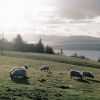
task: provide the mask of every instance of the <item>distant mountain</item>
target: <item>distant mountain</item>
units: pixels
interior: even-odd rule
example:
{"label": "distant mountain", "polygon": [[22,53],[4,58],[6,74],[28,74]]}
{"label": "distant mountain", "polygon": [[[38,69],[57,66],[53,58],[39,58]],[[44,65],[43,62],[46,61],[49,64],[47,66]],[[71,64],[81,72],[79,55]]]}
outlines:
{"label": "distant mountain", "polygon": [[60,48],[68,50],[100,50],[100,38],[93,37],[87,36],[73,36],[69,37],[66,37],[66,40],[65,40],[61,42],[57,42],[55,46],[52,47],[55,49],[60,49]]}
{"label": "distant mountain", "polygon": [[43,35],[39,34],[35,35],[37,34],[33,34],[29,33],[31,34],[26,34],[22,35],[23,39],[27,41],[32,43],[33,42],[38,42],[40,38],[41,38],[44,44],[47,45],[47,44],[50,45],[55,45],[60,42],[66,41],[66,37],[65,36],[61,36],[49,35]]}
{"label": "distant mountain", "polygon": [[73,36],[69,37],[66,37],[66,40],[65,40],[59,43],[62,44],[67,44],[65,43],[70,44],[81,44],[79,43],[84,44],[100,44],[100,38],[93,37],[87,36]]}
{"label": "distant mountain", "polygon": [[[21,34],[22,37],[24,41],[31,43],[37,43],[39,40],[41,38],[44,44],[45,45],[49,45],[53,47],[55,49],[59,49],[63,48],[61,49],[72,50],[100,50],[100,38],[93,37],[87,36],[70,36],[70,37],[55,35],[44,35],[36,34],[38,35],[31,33],[27,34]],[[5,38],[6,38],[11,41],[11,40],[15,38],[16,36],[15,34],[11,35],[5,34]]]}
{"label": "distant mountain", "polygon": [[[37,43],[39,40],[41,38],[44,44],[50,44],[50,45],[55,43],[55,45],[57,41],[57,43],[60,42],[67,40],[66,39],[66,37],[64,36],[59,36],[51,35],[47,35],[41,34],[43,35],[40,34],[29,33],[25,34],[20,34],[22,37],[24,41],[31,43]],[[15,37],[16,39],[17,34],[12,34],[8,33],[10,34],[5,33],[4,36],[8,41],[12,41]]]}

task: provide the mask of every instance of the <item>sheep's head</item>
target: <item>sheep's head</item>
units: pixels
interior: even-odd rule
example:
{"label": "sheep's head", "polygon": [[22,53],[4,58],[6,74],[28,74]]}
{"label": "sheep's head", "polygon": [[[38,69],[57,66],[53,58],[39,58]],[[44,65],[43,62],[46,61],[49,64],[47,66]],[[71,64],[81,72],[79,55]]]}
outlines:
{"label": "sheep's head", "polygon": [[94,78],[94,75],[91,77]]}
{"label": "sheep's head", "polygon": [[94,78],[94,76],[95,75],[91,74],[91,77]]}
{"label": "sheep's head", "polygon": [[42,71],[43,69],[44,68],[39,69]]}
{"label": "sheep's head", "polygon": [[30,67],[28,65],[24,65],[24,67],[26,70]]}

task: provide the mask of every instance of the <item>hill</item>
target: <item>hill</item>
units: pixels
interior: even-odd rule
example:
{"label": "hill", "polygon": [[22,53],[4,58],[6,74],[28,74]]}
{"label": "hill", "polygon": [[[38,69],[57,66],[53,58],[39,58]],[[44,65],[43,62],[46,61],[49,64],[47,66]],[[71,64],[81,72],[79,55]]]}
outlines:
{"label": "hill", "polygon": [[68,50],[100,50],[100,38],[85,36],[72,36],[70,37],[66,37],[66,40],[65,40],[61,42],[57,42],[55,46],[52,47],[55,49],[59,49],[60,48]]}
{"label": "hill", "polygon": [[[85,60],[68,57],[63,57],[55,55],[42,54],[36,53],[31,53],[13,52],[4,52],[4,56],[0,56],[0,100],[44,100],[100,100],[100,76],[100,68],[99,70],[100,63],[99,63],[95,61],[90,61],[92,60],[87,61]],[[11,80],[10,76],[9,75],[9,70],[14,66],[21,66],[25,64],[29,64],[31,65],[28,70],[28,75],[29,79],[25,80]],[[93,72],[93,73],[95,76],[96,77],[92,80],[88,79],[89,80],[83,79],[85,80],[76,79],[78,78],[72,79],[69,76],[69,74],[68,69],[79,70],[79,71],[86,70]],[[49,64],[51,73],[45,72],[41,72],[40,70],[41,66],[46,65]],[[45,79],[44,83],[40,81],[43,79]],[[89,64],[90,63],[91,65],[84,66],[88,63]],[[77,62],[76,64],[74,63]],[[95,66],[90,66],[93,65]],[[96,66],[97,68],[94,67]]]}
{"label": "hill", "polygon": [[46,61],[59,62],[60,63],[71,64],[80,66],[93,67],[100,69],[100,63],[96,61],[84,59],[71,57],[65,56],[52,55],[48,54],[34,53],[29,53],[15,52],[9,52],[5,51],[4,54],[5,56],[16,57],[20,58],[33,59]]}

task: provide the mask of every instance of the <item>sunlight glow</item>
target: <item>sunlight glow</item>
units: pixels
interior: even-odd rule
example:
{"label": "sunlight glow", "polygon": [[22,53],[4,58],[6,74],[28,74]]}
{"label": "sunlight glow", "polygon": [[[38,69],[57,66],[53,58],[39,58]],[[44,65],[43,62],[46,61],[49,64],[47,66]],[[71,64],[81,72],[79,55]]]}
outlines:
{"label": "sunlight glow", "polygon": [[[37,34],[56,35],[62,35],[66,36],[77,35],[86,35],[95,36],[99,36],[100,28],[100,16],[96,16],[93,18],[89,18],[87,17],[82,19],[80,18],[79,19],[69,18],[69,15],[76,18],[71,12],[72,11],[74,11],[74,9],[69,7],[71,6],[72,7],[74,1],[73,0],[71,1],[67,0],[66,3],[65,0],[27,0],[0,0],[0,33],[11,34],[19,34],[17,33],[24,34]],[[76,13],[77,17],[79,17],[83,16],[81,14],[79,15]],[[85,9],[83,4],[82,9],[84,10]],[[76,10],[80,10],[78,8],[76,9],[75,7],[75,10],[77,12]],[[64,1],[65,3],[63,3]],[[79,7],[81,7],[80,5]],[[64,14],[66,15],[63,15]]]}
{"label": "sunlight glow", "polygon": [[[0,32],[14,32],[14,33],[18,32],[22,32],[24,33],[26,30],[30,31],[27,29],[32,29],[37,26],[41,26],[39,25],[45,21],[47,21],[49,17],[47,17],[51,15],[50,14],[49,12],[51,12],[56,8],[52,7],[49,7],[49,2],[46,2],[46,0],[4,0],[0,1]],[[24,29],[25,31],[23,31]]]}

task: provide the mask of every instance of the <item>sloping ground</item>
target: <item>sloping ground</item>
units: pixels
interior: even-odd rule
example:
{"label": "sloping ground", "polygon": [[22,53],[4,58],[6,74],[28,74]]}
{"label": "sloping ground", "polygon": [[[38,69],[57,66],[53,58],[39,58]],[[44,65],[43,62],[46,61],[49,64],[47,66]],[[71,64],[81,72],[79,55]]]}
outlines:
{"label": "sloping ground", "polygon": [[78,58],[64,56],[52,55],[47,54],[35,53],[28,53],[14,52],[6,52],[8,51],[4,52],[4,55],[7,56],[17,57],[31,59],[42,60],[55,62],[64,63],[76,65],[89,67],[100,68],[100,62],[90,60]]}
{"label": "sloping ground", "polygon": [[[100,100],[100,69],[90,67],[86,67],[77,65],[70,64],[59,62],[62,57],[55,56],[47,55],[38,54],[24,53],[14,53],[9,53],[9,55],[15,56],[16,54],[16,57],[2,56],[0,56],[0,100]],[[9,75],[9,70],[14,66],[21,66],[24,64],[30,64],[31,66],[28,71],[28,75],[29,79],[27,80],[11,80],[10,76]],[[74,79],[70,79],[69,74],[69,73],[67,70],[68,68],[81,71],[84,70],[92,71],[95,76],[96,77],[92,80],[87,79],[89,80],[83,79],[85,80]],[[47,64],[51,65],[50,66],[51,73],[43,72],[40,71],[41,66],[42,66]],[[52,61],[55,59],[50,59],[53,57],[56,59],[56,57],[58,57],[57,60],[58,61]],[[46,60],[45,56],[48,57],[49,61]],[[37,60],[36,57],[39,58],[39,55],[41,59]],[[34,55],[33,59],[29,57],[33,57],[32,56]],[[7,52],[5,55],[8,54]],[[49,58],[50,56],[51,58]],[[91,63],[93,63],[92,61]],[[45,81],[42,81],[43,80]]]}

